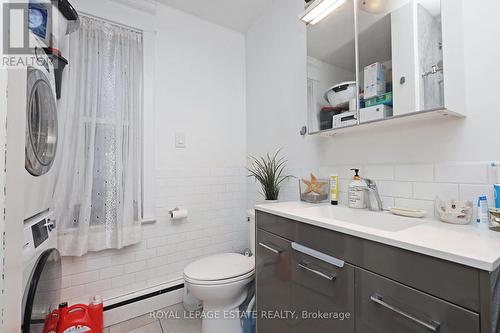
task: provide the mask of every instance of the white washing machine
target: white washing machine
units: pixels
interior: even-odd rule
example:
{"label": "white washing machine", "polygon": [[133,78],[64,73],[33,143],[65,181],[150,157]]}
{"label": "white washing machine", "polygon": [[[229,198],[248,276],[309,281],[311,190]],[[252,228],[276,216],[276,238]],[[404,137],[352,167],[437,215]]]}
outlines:
{"label": "white washing machine", "polygon": [[58,138],[58,125],[54,68],[49,58],[43,49],[43,45],[35,35],[29,34],[35,46],[33,50],[37,60],[33,66],[28,67],[27,74],[27,94],[26,127],[25,160],[25,208],[24,218],[28,219],[47,210],[53,206],[52,202],[56,178],[53,166],[56,157]]}
{"label": "white washing machine", "polygon": [[45,323],[52,311],[57,308],[60,302],[62,272],[60,255],[57,249],[57,226],[55,221],[52,217],[52,212],[48,211],[29,219],[24,222],[23,268],[23,288],[24,292],[22,306],[23,313],[22,322],[22,333],[42,333]]}

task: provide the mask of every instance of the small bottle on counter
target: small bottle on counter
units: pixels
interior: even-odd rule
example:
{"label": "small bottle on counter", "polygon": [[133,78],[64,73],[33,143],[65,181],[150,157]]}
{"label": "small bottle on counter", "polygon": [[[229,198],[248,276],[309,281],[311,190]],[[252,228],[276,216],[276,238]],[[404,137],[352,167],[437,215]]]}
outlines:
{"label": "small bottle on counter", "polygon": [[350,208],[363,209],[368,208],[365,199],[365,191],[367,187],[365,182],[359,175],[359,169],[350,169],[355,172],[355,177],[354,175],[353,180],[349,185],[348,202]]}
{"label": "small bottle on counter", "polygon": [[489,224],[488,217],[489,214],[488,209],[488,205],[487,196],[485,195],[481,195],[478,197],[477,210],[477,224],[480,226],[486,226]]}
{"label": "small bottle on counter", "polygon": [[330,193],[331,205],[338,205],[338,194],[339,190],[338,185],[339,187],[338,180],[338,175],[335,174],[330,176]]}

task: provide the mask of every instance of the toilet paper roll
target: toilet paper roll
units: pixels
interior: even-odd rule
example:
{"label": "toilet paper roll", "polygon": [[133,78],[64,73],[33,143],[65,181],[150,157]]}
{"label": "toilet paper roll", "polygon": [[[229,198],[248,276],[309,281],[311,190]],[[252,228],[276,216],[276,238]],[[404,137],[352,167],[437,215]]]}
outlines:
{"label": "toilet paper roll", "polygon": [[187,218],[188,214],[188,212],[187,210],[183,210],[177,209],[178,210],[174,210],[170,211],[170,216],[172,220],[179,220]]}

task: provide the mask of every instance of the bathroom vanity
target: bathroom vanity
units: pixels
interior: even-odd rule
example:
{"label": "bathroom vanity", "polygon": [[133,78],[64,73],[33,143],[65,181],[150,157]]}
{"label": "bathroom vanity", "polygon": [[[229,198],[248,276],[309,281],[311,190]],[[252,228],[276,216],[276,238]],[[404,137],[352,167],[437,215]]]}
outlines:
{"label": "bathroom vanity", "polygon": [[258,321],[257,333],[274,332],[404,333],[425,332],[458,333],[498,333],[498,310],[493,303],[499,288],[500,234],[470,226],[453,226],[430,220],[402,218],[385,213],[352,210],[344,207],[307,205],[303,203],[281,203],[256,206],[256,276]]}

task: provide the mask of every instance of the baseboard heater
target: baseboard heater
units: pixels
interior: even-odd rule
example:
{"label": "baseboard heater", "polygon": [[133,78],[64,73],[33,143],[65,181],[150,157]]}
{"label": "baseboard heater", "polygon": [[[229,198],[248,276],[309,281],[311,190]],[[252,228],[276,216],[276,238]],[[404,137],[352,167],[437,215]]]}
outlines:
{"label": "baseboard heater", "polygon": [[163,289],[139,296],[113,304],[106,306],[104,306],[104,311],[112,310],[117,308],[131,304],[137,302],[150,298],[158,296],[167,293],[177,290],[181,289],[185,286],[182,282],[181,284],[176,285]]}

